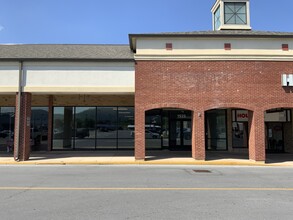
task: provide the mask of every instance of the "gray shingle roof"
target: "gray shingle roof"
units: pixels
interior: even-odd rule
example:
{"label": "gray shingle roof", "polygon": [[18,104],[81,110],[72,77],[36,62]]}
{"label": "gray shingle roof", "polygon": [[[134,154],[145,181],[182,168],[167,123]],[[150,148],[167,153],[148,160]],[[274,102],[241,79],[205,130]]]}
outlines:
{"label": "gray shingle roof", "polygon": [[136,34],[130,34],[130,36],[240,36],[240,37],[244,36],[248,36],[265,37],[263,36],[271,37],[275,36],[276,37],[293,37],[293,32],[283,32],[265,31],[261,31],[241,30],[220,30],[218,31],[201,31],[181,32],[168,32],[156,33]]}
{"label": "gray shingle roof", "polygon": [[67,45],[62,44],[58,45],[54,44],[30,44],[26,45],[0,45],[0,59],[13,60],[87,60],[116,61],[131,61],[134,59],[133,54],[128,45]]}

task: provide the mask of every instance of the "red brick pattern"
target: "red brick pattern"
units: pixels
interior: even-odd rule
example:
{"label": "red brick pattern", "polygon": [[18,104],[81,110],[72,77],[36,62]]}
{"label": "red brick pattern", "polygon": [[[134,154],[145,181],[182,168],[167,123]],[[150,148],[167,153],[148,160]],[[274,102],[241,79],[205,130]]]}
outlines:
{"label": "red brick pattern", "polygon": [[[264,150],[265,144],[264,137],[264,122],[263,115],[265,110],[276,108],[293,108],[293,89],[281,86],[281,74],[286,73],[293,73],[293,62],[253,61],[137,61],[136,65],[135,84],[136,89],[135,98],[136,115],[135,154],[136,159],[142,159],[145,157],[144,128],[144,115],[145,111],[155,108],[171,108],[171,107],[188,109],[194,112],[193,122],[194,122],[193,128],[192,155],[194,159],[204,159],[205,144],[204,127],[204,111],[220,108],[242,108],[252,111],[250,121],[250,142],[249,155],[251,160],[261,161],[265,160]],[[197,116],[201,112],[201,118]]]}
{"label": "red brick pattern", "polygon": [[49,97],[48,103],[49,101],[48,106],[48,151],[52,151],[52,139],[53,135],[52,137],[53,127],[53,97],[51,94]]}
{"label": "red brick pattern", "polygon": [[[16,96],[15,126],[15,130],[17,132],[18,120],[20,120],[19,134],[15,132],[14,137],[14,156],[15,160],[24,161],[29,159],[31,149],[30,142],[30,134],[31,112],[31,94],[29,93],[22,93],[21,98],[20,118],[18,118],[18,93]],[[18,150],[19,148],[18,156],[16,149],[19,142]]]}

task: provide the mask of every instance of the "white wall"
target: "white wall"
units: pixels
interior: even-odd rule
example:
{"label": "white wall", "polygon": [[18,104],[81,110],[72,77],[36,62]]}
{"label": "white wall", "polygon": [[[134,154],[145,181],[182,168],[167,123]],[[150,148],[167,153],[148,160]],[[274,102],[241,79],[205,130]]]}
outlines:
{"label": "white wall", "polygon": [[[130,94],[134,93],[135,84],[134,81],[134,64],[125,62],[121,63],[117,62],[102,63],[86,62],[24,62],[24,74],[23,87],[25,92],[39,93],[60,94],[85,93],[94,94],[100,93],[111,94],[119,94],[123,93]],[[0,63],[0,92],[16,92],[18,89],[18,81],[19,67],[17,62],[13,63]]]}
{"label": "white wall", "polygon": [[19,67],[17,62],[0,62],[0,92],[6,93],[17,92],[18,88],[18,83],[19,73],[18,69]]}

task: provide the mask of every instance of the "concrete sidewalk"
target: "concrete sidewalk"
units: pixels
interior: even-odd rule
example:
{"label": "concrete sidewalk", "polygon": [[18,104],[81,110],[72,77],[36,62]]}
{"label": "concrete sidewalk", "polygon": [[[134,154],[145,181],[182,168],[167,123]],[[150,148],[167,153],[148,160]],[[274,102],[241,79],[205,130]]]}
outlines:
{"label": "concrete sidewalk", "polygon": [[218,165],[234,165],[257,166],[293,166],[293,154],[268,154],[266,163],[250,161],[248,155],[225,152],[222,153],[218,152],[207,152],[207,157],[206,161],[197,161],[191,158],[191,152],[181,151],[171,151],[165,150],[161,151],[151,151],[146,153],[151,156],[146,156],[146,161],[137,161],[135,160],[133,151],[64,151],[42,152],[32,152],[29,161],[19,162],[14,161],[12,153],[0,152],[0,165],[108,165],[136,165],[140,164],[151,165]]}

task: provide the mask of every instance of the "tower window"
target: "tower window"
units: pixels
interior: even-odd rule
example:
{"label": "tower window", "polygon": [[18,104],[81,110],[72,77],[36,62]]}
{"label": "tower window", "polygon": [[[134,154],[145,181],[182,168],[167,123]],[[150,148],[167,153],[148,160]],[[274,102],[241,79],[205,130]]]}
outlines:
{"label": "tower window", "polygon": [[220,7],[218,7],[214,14],[214,29],[217,30],[218,30],[221,25],[221,20],[220,11]]}
{"label": "tower window", "polygon": [[239,3],[241,2],[236,3],[232,3],[228,2],[230,3],[225,3],[224,9],[225,17],[225,24],[247,24],[247,16],[246,3]]}

